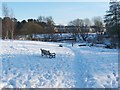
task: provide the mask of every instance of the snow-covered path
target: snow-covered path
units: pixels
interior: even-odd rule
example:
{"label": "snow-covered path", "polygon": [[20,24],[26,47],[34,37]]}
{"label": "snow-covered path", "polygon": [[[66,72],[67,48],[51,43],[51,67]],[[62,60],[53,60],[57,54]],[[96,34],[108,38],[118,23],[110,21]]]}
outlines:
{"label": "snow-covered path", "polygon": [[[32,41],[0,41],[2,42],[0,55],[2,59],[0,59],[1,61],[2,74],[0,76],[1,80],[0,84],[0,88],[4,87],[8,87],[31,88],[61,88],[72,88],[70,87],[82,88],[99,87],[97,88],[104,87],[102,88],[113,87],[118,87],[118,79],[119,81],[118,74],[118,54],[117,50],[99,48],[97,47],[89,47],[87,46],[83,47],[79,47],[77,43],[72,47],[70,44],[66,43],[60,43],[64,46],[63,47],[59,47],[59,43],[40,42]],[[40,48],[46,49],[56,53],[56,58],[49,59],[49,58],[41,56]]]}
{"label": "snow-covered path", "polygon": [[[74,61],[75,59],[74,63],[74,67],[72,68],[74,68],[75,76],[74,76],[76,81],[75,86],[78,88],[82,88],[87,87],[86,78],[88,76],[85,76],[90,74],[90,71],[89,74],[87,69],[89,69],[89,66],[87,65],[88,63],[87,64],[86,60],[81,53],[81,52],[73,48],[72,49],[75,53]],[[78,58],[78,56],[79,56],[79,57]]]}
{"label": "snow-covered path", "polygon": [[118,72],[118,54],[117,50],[105,49],[106,48],[91,47],[87,46],[79,47],[78,44],[75,44],[72,48],[71,45],[64,45],[67,47],[71,49],[75,56],[74,57],[73,64],[75,84],[75,87],[80,88],[109,88],[118,87],[118,79],[119,81]]}
{"label": "snow-covered path", "polygon": [[78,45],[70,49],[75,53],[74,64],[75,68],[74,66],[75,75],[76,79],[75,78],[76,82],[75,87],[80,88],[98,88],[96,87],[103,88],[107,88],[118,87],[118,80],[117,82],[118,78],[118,55],[117,53],[119,52],[114,52],[114,50],[112,51],[107,49],[92,47],[87,46],[83,47],[79,47]]}

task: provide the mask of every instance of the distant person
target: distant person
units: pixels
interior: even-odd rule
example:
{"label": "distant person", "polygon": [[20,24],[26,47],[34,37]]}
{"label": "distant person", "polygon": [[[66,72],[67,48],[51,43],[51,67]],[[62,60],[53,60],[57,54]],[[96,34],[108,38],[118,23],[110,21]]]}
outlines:
{"label": "distant person", "polygon": [[72,48],[74,44],[72,41]]}

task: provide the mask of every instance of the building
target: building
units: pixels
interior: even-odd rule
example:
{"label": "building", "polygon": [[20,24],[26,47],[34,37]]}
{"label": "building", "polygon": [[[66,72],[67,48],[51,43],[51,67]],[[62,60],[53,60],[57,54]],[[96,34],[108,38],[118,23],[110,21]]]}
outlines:
{"label": "building", "polygon": [[[97,31],[96,28],[97,30],[97,26],[69,26],[57,25],[58,26],[54,26],[56,27],[54,28],[57,33],[78,33],[82,31],[83,32],[96,33],[100,33],[95,31]],[[104,34],[105,31],[106,33],[106,28],[104,27],[103,27],[100,32]]]}

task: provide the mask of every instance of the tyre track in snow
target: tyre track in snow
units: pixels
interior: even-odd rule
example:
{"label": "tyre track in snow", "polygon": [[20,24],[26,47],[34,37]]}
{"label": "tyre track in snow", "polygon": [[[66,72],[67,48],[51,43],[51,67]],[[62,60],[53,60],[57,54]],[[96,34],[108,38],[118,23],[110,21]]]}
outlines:
{"label": "tyre track in snow", "polygon": [[73,47],[72,49],[71,47],[72,50],[75,54],[74,61],[73,62],[74,66],[73,64],[74,74],[74,78],[76,82],[75,83],[75,87],[78,88],[84,88],[88,86],[87,84],[87,80],[86,80],[88,75],[88,77],[92,77],[91,73],[90,75],[88,68],[90,67],[87,65],[87,62],[85,58],[86,57],[83,57],[79,50],[78,48],[78,50]]}
{"label": "tyre track in snow", "polygon": [[[95,52],[92,48],[86,47],[87,51],[88,52],[84,51],[84,49],[83,49],[79,47],[75,48],[77,47],[72,47],[72,48],[70,47],[73,52],[75,53],[74,62],[73,61],[74,65],[74,71],[75,75],[74,75],[76,83],[75,82],[75,87],[80,88],[95,88],[100,87],[98,88],[103,88],[107,87],[105,88],[112,87],[117,87],[118,83],[117,85],[118,81],[115,81],[119,78],[116,76],[115,77],[116,73],[114,73],[115,71],[113,67],[114,67],[114,62],[113,65],[109,66],[108,65],[110,64],[109,61],[107,65],[107,58],[103,56],[100,55],[102,54],[98,54],[96,53],[101,53],[103,52],[99,52],[102,50],[96,51]],[[100,73],[103,73],[104,74],[104,78],[106,78],[106,82],[105,80],[104,83],[101,83],[99,80],[99,78],[96,78],[94,74],[99,75],[99,74],[99,69],[105,69],[103,70],[105,71],[101,72]],[[101,65],[105,65],[104,64],[108,66],[109,68],[106,68]],[[109,72],[108,73],[105,74],[105,72]],[[109,73],[110,72],[111,72],[110,76]],[[110,67],[112,69],[109,69]],[[87,52],[85,53],[83,52]],[[113,77],[113,81],[112,79]],[[104,61],[101,61],[102,60]]]}
{"label": "tyre track in snow", "polygon": [[83,53],[81,53],[81,49],[77,46],[78,47],[74,46],[76,47],[72,46],[74,47],[69,46],[65,46],[71,49],[74,53],[75,55],[73,59],[73,69],[75,84],[75,88],[94,88],[94,86],[97,82],[94,78],[92,74],[92,70],[91,66],[88,61],[88,57],[87,59]]}

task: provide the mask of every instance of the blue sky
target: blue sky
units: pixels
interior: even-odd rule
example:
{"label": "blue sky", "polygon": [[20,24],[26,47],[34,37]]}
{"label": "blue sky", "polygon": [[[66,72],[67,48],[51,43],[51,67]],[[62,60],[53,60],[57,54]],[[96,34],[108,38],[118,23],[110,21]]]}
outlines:
{"label": "blue sky", "polygon": [[15,17],[19,20],[20,20],[20,21],[24,19],[27,20],[29,18],[35,18],[35,19],[39,17],[37,16],[52,16],[56,24],[64,24],[64,25],[68,23],[68,22],[77,18],[84,19],[84,18],[88,18],[92,19],[95,16],[99,16],[103,17],[105,15],[106,9],[107,11],[109,7],[109,3],[107,2],[7,2],[7,5],[8,7],[13,9]]}

